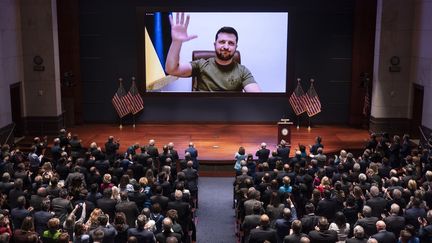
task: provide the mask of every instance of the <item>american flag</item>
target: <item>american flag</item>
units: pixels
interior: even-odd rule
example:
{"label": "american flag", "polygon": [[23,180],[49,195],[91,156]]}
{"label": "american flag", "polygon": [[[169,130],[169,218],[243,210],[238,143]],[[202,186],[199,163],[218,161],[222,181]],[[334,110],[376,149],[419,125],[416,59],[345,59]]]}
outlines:
{"label": "american flag", "polygon": [[313,84],[314,80],[312,78],[311,81],[310,87],[305,96],[304,102],[308,116],[311,117],[321,112],[321,104],[318,96],[314,88]]}
{"label": "american flag", "polygon": [[305,95],[303,90],[300,84],[300,79],[298,79],[297,86],[292,94],[289,99],[289,101],[294,111],[297,116],[301,114],[306,111],[303,99],[304,99]]}
{"label": "american flag", "polygon": [[138,91],[137,86],[136,88],[135,78],[132,78],[132,84],[130,89],[129,90],[129,91],[125,97],[128,103],[130,112],[135,115],[136,114],[143,109],[143,100],[141,96]]}
{"label": "american flag", "polygon": [[126,99],[126,92],[123,86],[121,78],[119,81],[120,81],[119,87],[116,92],[112,99],[112,102],[120,118],[121,118],[129,114],[130,110],[128,106],[128,102]]}

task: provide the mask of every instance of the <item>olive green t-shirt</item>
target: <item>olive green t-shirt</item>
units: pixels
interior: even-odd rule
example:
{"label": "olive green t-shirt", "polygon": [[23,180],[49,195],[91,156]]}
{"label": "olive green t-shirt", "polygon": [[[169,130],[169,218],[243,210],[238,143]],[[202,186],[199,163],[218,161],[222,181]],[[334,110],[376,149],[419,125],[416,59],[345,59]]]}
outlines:
{"label": "olive green t-shirt", "polygon": [[245,86],[252,83],[256,83],[255,79],[249,70],[244,66],[236,62],[224,66],[216,63],[215,58],[210,58],[206,60],[202,59],[196,60],[191,62],[192,68],[192,77],[197,77],[198,81],[198,91],[237,91],[241,92]]}

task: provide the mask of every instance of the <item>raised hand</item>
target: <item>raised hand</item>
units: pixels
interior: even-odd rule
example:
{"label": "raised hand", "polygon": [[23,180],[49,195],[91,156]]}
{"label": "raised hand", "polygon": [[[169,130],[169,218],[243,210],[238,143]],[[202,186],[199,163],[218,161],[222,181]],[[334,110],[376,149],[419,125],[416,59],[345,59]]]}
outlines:
{"label": "raised hand", "polygon": [[176,17],[175,22],[172,15],[169,15],[169,18],[171,26],[171,33],[172,41],[178,41],[185,42],[198,37],[196,36],[198,35],[188,35],[187,30],[190,18],[190,17],[191,16],[187,15],[185,20],[185,15],[182,11],[182,13],[176,13]]}

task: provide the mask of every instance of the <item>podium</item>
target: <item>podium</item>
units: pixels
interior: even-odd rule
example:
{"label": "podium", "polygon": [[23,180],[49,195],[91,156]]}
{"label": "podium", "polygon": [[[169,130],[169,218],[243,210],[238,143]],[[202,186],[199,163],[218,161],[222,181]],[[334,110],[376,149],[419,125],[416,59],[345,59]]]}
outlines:
{"label": "podium", "polygon": [[280,140],[284,140],[288,143],[286,144],[291,144],[291,128],[293,124],[289,119],[282,119],[277,123],[278,127],[278,140],[276,144],[278,144],[282,141]]}

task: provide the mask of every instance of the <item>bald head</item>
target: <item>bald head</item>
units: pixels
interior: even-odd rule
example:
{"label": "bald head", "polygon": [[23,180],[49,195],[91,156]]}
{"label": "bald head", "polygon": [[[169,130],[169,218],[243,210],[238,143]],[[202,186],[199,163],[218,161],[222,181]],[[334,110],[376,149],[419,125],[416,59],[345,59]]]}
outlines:
{"label": "bald head", "polygon": [[376,225],[377,231],[385,230],[386,229],[386,225],[384,221],[380,220],[378,221],[377,221]]}
{"label": "bald head", "polygon": [[263,214],[262,216],[261,214],[260,221],[260,225],[263,226],[269,226],[270,222],[270,220],[267,214]]}

